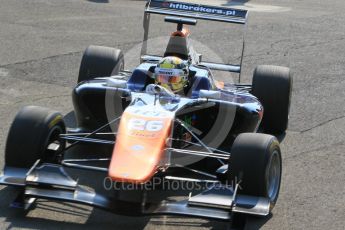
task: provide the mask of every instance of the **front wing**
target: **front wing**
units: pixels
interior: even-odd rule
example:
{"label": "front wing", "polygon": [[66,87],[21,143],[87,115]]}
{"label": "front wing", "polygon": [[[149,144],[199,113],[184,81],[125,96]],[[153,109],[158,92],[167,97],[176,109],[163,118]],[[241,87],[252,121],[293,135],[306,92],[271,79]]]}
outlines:
{"label": "front wing", "polygon": [[185,200],[173,202],[168,202],[164,201],[156,203],[147,201],[144,196],[140,202],[132,202],[115,199],[89,191],[81,186],[67,174],[62,165],[50,164],[45,163],[41,165],[35,165],[30,169],[26,169],[10,167],[5,167],[3,174],[0,178],[0,184],[17,187],[19,193],[18,197],[12,204],[12,206],[28,209],[37,198],[48,199],[67,202],[78,203],[88,205],[109,211],[117,214],[133,216],[152,215],[175,215],[222,220],[231,220],[232,213],[242,213],[261,216],[269,215],[270,203],[268,199],[261,197],[256,197],[241,195],[229,188],[216,186],[204,191]]}

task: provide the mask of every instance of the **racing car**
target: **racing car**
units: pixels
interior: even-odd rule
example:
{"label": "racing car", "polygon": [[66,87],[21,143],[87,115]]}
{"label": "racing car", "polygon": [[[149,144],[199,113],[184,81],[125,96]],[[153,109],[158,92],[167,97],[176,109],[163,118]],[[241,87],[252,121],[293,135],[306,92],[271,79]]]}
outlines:
{"label": "racing car", "polygon": [[[63,115],[57,111],[37,106],[27,106],[21,109],[15,117],[8,134],[5,151],[5,164],[0,184],[15,187],[19,197],[11,204],[28,210],[37,198],[85,204],[123,215],[176,215],[207,218],[235,222],[249,215],[268,216],[277,202],[280,188],[282,168],[281,150],[276,136],[283,134],[287,128],[292,86],[292,76],[289,69],[285,67],[262,65],[255,69],[251,84],[235,83],[228,85],[216,80],[212,71],[222,71],[241,74],[242,61],[237,65],[202,61],[201,55],[195,52],[190,41],[187,26],[195,26],[198,20],[207,20],[226,23],[246,24],[248,12],[243,10],[169,1],[151,0],[146,4],[144,12],[144,36],[139,65],[131,71],[124,69],[124,55],[121,50],[100,46],[89,46],[83,54],[77,84],[72,93],[76,127],[66,127]],[[108,196],[90,191],[78,183],[77,177],[67,172],[69,168],[86,171],[92,176],[94,172],[101,172],[111,182],[123,184],[142,185],[137,191],[140,196],[122,198],[129,192],[119,189]],[[163,198],[157,202],[149,198],[153,191],[144,187],[155,179],[208,184],[198,191],[189,191],[184,200],[175,201]],[[150,16],[155,14],[163,15],[165,23],[174,23],[178,27],[171,34],[163,56],[156,56],[147,53]],[[79,146],[91,147],[106,155],[96,159],[79,153],[78,158],[71,158],[70,152]],[[172,86],[181,80],[185,83],[179,92],[164,85]],[[164,190],[160,185],[153,190]]]}

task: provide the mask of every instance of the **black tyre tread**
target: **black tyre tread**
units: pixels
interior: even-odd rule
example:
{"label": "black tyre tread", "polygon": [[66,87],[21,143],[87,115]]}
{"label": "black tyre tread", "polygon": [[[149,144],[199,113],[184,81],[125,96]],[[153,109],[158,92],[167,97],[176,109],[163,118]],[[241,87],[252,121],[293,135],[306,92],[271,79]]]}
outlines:
{"label": "black tyre tread", "polygon": [[246,215],[248,214],[240,213],[232,213],[231,224],[231,229],[236,229],[240,230],[245,229],[246,224],[248,216]]}
{"label": "black tyre tread", "polygon": [[274,134],[281,134],[285,132],[288,126],[288,117],[290,105],[291,97],[292,83],[293,79],[291,74],[289,68],[277,66],[261,65],[256,68],[254,72],[252,84],[252,93],[257,97],[264,107],[264,112],[263,119],[261,123],[261,127],[263,128],[265,133]]}
{"label": "black tyre tread", "polygon": [[[270,152],[277,150],[280,152],[279,142],[275,137],[267,134],[251,133],[241,133],[234,141],[231,151],[231,156],[229,162],[229,178],[230,182],[233,182],[241,180],[239,193],[247,195],[266,197],[267,193],[265,183],[265,174],[266,166],[270,157]],[[272,202],[274,204],[276,200]]]}
{"label": "black tyre tread", "polygon": [[45,151],[46,146],[44,146],[51,127],[59,124],[65,130],[65,125],[62,119],[63,117],[60,113],[38,106],[25,106],[17,114],[10,128],[5,149],[5,166],[20,167],[26,168],[30,167],[34,164],[36,160],[41,158]]}
{"label": "black tyre tread", "polygon": [[116,74],[123,69],[124,65],[124,56],[121,50],[109,47],[100,46],[96,46],[90,45],[84,52],[79,70],[78,83],[84,81],[91,80],[97,77],[105,77],[110,76]]}

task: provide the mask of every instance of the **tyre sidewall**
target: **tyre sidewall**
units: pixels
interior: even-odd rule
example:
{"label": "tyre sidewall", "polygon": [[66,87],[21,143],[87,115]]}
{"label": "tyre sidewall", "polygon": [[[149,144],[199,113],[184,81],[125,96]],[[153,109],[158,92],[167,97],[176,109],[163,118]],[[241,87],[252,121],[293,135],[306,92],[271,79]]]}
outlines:
{"label": "tyre sidewall", "polygon": [[[266,174],[268,169],[268,165],[274,151],[278,151],[280,165],[281,166],[281,157],[279,143],[275,137],[264,134],[240,134],[234,143],[231,152],[231,156],[229,160],[229,182],[234,186],[235,182],[239,182],[240,188],[238,192],[241,194],[260,197],[268,197],[268,189],[266,185]],[[279,183],[276,197],[271,201],[272,207],[273,207],[278,197],[280,187],[280,183]],[[260,143],[260,140],[255,140],[256,137],[260,137],[264,139],[264,143]],[[281,168],[280,166],[280,181],[281,179]]]}
{"label": "tyre sidewall", "polygon": [[28,106],[19,111],[14,120],[11,126],[8,136],[5,149],[5,165],[15,167],[30,167],[39,159],[45,159],[44,155],[48,146],[49,135],[51,131],[57,128],[65,132],[65,126],[60,113],[47,110],[40,107],[34,107]]}

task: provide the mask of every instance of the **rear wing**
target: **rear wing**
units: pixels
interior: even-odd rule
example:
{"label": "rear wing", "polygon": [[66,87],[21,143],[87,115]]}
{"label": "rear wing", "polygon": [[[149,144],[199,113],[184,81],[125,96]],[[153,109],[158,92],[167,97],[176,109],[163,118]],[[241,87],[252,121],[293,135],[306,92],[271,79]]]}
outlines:
{"label": "rear wing", "polygon": [[248,12],[246,10],[242,10],[223,7],[210,6],[206,5],[197,4],[180,2],[160,0],[149,0],[147,4],[145,9],[145,13],[159,14],[175,16],[181,16],[189,18],[201,19],[206,20],[218,21],[231,23],[246,24]]}
{"label": "rear wing", "polygon": [[[205,5],[165,0],[148,0],[148,1],[145,7],[143,23],[144,31],[144,36],[142,45],[141,49],[140,62],[152,60],[160,60],[162,57],[151,55],[147,55],[147,43],[149,31],[150,14],[156,14],[174,16],[197,19],[239,24],[246,25],[248,16],[248,11],[246,10],[235,9],[231,8]],[[231,72],[239,74],[239,83],[241,80],[241,68],[242,64],[245,45],[244,33],[243,32],[242,51],[239,65],[205,62],[201,62],[200,64],[204,65],[211,69],[215,70]]]}

